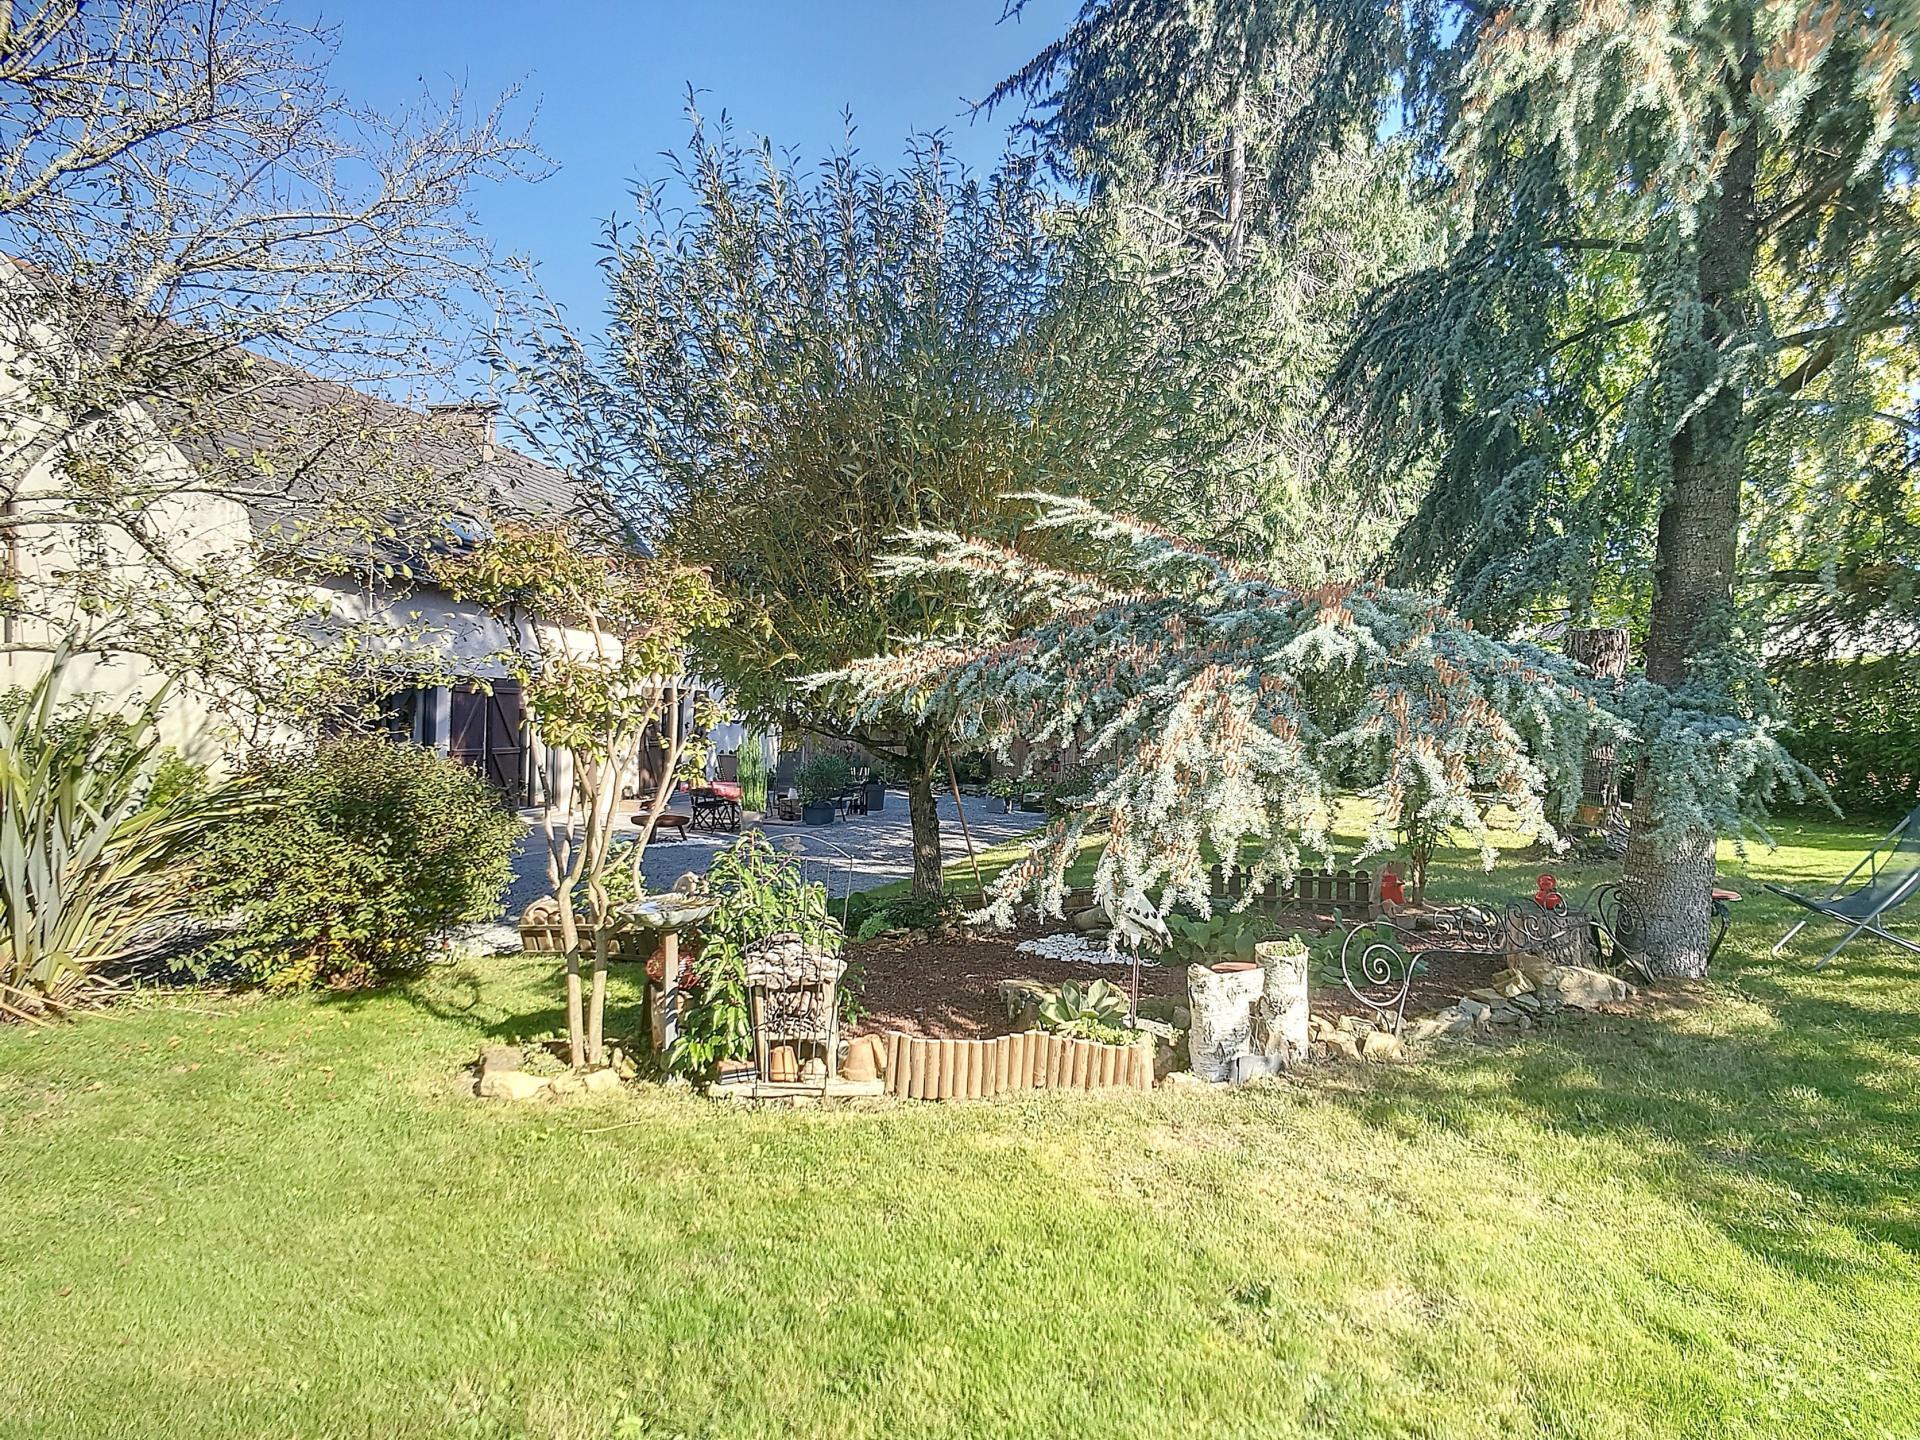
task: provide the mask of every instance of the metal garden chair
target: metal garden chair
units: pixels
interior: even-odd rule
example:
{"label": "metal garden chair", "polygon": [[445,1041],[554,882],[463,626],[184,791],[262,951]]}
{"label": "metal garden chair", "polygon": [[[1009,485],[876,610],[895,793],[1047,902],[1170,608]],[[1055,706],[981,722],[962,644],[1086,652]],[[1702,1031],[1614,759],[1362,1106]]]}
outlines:
{"label": "metal garden chair", "polygon": [[[1847,932],[1813,968],[1822,969],[1844,946],[1863,932],[1920,955],[1920,943],[1895,935],[1886,928],[1885,917],[1920,893],[1920,807],[1914,809],[1870,850],[1866,856],[1825,896],[1810,897],[1771,883],[1763,888],[1819,916],[1847,926]],[[1775,956],[1811,919],[1799,920],[1771,949]],[[1848,888],[1865,869],[1866,879],[1849,893]]]}

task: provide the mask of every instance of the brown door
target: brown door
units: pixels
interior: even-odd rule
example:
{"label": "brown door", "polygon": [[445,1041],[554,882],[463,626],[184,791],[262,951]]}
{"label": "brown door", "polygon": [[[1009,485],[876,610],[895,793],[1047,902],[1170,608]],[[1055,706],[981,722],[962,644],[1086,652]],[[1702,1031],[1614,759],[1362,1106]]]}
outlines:
{"label": "brown door", "polygon": [[521,760],[524,747],[524,705],[518,682],[503,680],[494,682],[490,694],[473,687],[458,687],[450,693],[449,755],[476,770],[517,803],[523,790]]}

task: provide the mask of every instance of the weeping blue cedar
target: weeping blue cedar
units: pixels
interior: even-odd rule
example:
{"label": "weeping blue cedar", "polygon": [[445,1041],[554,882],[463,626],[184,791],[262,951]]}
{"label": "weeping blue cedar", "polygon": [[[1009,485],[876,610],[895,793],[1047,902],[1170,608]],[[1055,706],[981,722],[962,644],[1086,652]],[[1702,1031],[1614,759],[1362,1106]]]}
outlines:
{"label": "weeping blue cedar", "polygon": [[1599,683],[1556,652],[1483,633],[1432,598],[1369,583],[1292,589],[1266,571],[1218,558],[1145,525],[1109,515],[1080,500],[1036,495],[1025,537],[1045,537],[1048,556],[1071,555],[1072,568],[999,543],[934,531],[910,532],[885,567],[891,576],[970,604],[982,619],[968,639],[908,643],[810,682],[851,714],[909,714],[1006,758],[1024,740],[1040,758],[1072,748],[1088,769],[1087,787],[994,887],[986,913],[1005,924],[1023,896],[1057,914],[1065,893],[1064,873],[1087,837],[1104,839],[1094,890],[1111,912],[1186,905],[1208,914],[1209,869],[1217,860],[1262,884],[1330,851],[1329,820],[1341,794],[1363,795],[1372,814],[1364,853],[1382,852],[1412,816],[1474,841],[1490,865],[1495,822],[1550,841],[1575,800],[1588,745],[1607,740],[1659,769],[1665,830],[1680,835],[1701,824],[1740,833],[1758,826],[1777,787],[1801,797],[1803,773],[1779,746],[1770,717],[1715,713],[1640,676]]}

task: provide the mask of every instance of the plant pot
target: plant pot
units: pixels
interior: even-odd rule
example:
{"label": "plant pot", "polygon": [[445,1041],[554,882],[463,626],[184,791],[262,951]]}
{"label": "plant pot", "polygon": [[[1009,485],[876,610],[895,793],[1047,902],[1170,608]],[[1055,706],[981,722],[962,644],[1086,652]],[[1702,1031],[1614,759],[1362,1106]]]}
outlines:
{"label": "plant pot", "polygon": [[1261,968],[1257,962],[1249,961],[1224,961],[1215,963],[1209,966],[1210,970],[1217,974],[1232,974],[1243,973]]}
{"label": "plant pot", "polygon": [[753,1079],[756,1073],[754,1063],[749,1060],[717,1060],[713,1062],[711,1074],[714,1084],[740,1083]]}
{"label": "plant pot", "polygon": [[831,825],[835,820],[835,806],[830,802],[805,803],[802,808],[802,822],[809,825]]}
{"label": "plant pot", "polygon": [[867,810],[871,813],[883,811],[885,807],[885,786],[881,781],[867,781],[864,786],[864,798]]}

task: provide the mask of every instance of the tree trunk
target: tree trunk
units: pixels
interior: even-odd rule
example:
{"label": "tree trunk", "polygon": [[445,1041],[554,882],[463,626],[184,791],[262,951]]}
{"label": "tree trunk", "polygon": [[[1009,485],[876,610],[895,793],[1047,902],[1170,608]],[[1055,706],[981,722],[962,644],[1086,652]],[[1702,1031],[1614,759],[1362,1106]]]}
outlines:
{"label": "tree trunk", "polygon": [[[1743,391],[1737,384],[1718,384],[1709,400],[1694,412],[1670,443],[1672,484],[1657,525],[1653,597],[1645,656],[1647,677],[1670,688],[1686,683],[1695,658],[1722,642],[1729,632],[1743,478],[1751,429]],[[1698,259],[1701,329],[1673,374],[1674,391],[1682,397],[1703,394],[1717,383],[1723,342],[1746,323],[1750,312],[1759,229],[1754,190],[1758,161],[1757,126],[1750,121],[1751,87],[1757,64],[1750,14],[1743,10],[1733,37],[1742,59],[1732,85],[1729,131],[1738,130],[1721,179],[1720,201],[1699,230]],[[1640,931],[1636,945],[1657,973],[1694,978],[1705,973],[1716,836],[1699,828],[1673,839],[1655,840],[1659,779],[1642,766],[1637,778],[1632,830],[1623,869],[1623,889]]]}
{"label": "tree trunk", "polygon": [[[1566,655],[1599,678],[1618,680],[1626,676],[1631,652],[1631,638],[1626,628],[1579,628],[1568,631],[1562,644]],[[1610,743],[1591,747],[1584,765],[1580,800],[1583,805],[1597,808],[1609,818],[1620,804],[1617,747]]]}
{"label": "tree trunk", "polygon": [[944,890],[940,833],[935,794],[936,770],[939,748],[917,737],[908,747],[907,785],[913,861],[912,892],[915,897],[930,899],[939,897]]}
{"label": "tree trunk", "polygon": [[1226,266],[1230,273],[1238,272],[1244,250],[1245,231],[1246,143],[1243,92],[1236,80],[1230,104],[1230,120],[1225,139],[1223,161],[1224,217],[1225,241],[1223,249]]}

